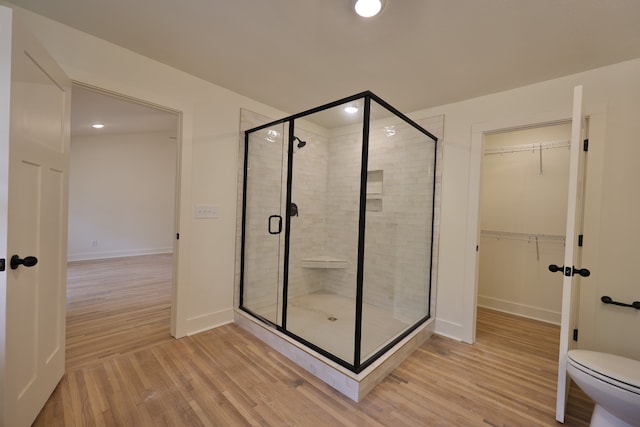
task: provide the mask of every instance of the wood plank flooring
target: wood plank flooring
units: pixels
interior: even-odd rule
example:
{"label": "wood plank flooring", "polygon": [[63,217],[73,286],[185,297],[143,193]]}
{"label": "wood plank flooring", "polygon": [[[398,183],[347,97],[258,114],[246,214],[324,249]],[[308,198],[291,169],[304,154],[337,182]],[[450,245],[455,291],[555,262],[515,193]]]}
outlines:
{"label": "wood plank flooring", "polygon": [[[145,327],[138,328],[140,348],[130,343],[113,352],[98,351],[89,333],[85,335],[86,345],[90,350],[68,365],[66,374],[34,424],[38,426],[396,426],[557,426],[554,417],[558,327],[479,308],[477,342],[472,346],[436,335],[416,351],[361,402],[354,403],[279,354],[245,331],[233,324],[177,340],[159,336],[155,344],[145,338]],[[134,308],[136,320],[116,315],[94,327],[88,327],[88,321],[100,311],[100,300],[116,311],[116,303],[107,302],[109,292],[92,297],[90,291],[77,289],[95,302],[91,310],[78,302],[86,315],[73,316],[74,306],[69,309],[68,329],[70,333],[77,327],[74,322],[85,323],[85,331],[107,331],[140,321],[145,325],[146,317]],[[589,399],[572,386],[565,426],[587,426],[593,406]],[[126,303],[134,307],[134,299],[146,300],[145,294],[158,295],[153,284],[147,292],[137,289],[127,293]],[[82,334],[77,333],[70,344],[79,356],[82,352]],[[107,334],[105,340],[115,346],[120,337]],[[112,269],[106,267],[102,273],[107,277]],[[168,336],[168,319],[165,331]]]}
{"label": "wood plank flooring", "polygon": [[173,257],[170,253],[122,258],[69,262],[67,274],[66,369],[71,370],[89,364],[173,339],[170,334],[171,288],[172,283]]}

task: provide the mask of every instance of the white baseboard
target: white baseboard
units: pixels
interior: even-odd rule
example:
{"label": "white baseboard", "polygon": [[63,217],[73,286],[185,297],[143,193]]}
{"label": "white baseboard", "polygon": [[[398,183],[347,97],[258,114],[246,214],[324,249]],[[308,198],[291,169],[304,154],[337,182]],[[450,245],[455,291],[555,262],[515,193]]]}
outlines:
{"label": "white baseboard", "polygon": [[498,311],[516,315],[536,320],[559,325],[561,317],[561,313],[556,311],[527,305],[495,298],[478,295],[477,302],[478,302],[478,306]]}
{"label": "white baseboard", "polygon": [[461,341],[461,337],[464,335],[463,330],[463,325],[449,321],[436,317],[435,324],[435,328],[434,333],[449,338],[459,341]]}
{"label": "white baseboard", "polygon": [[78,261],[102,259],[136,256],[157,254],[172,253],[173,251],[173,247],[165,247],[163,248],[135,249],[129,250],[108,251],[100,252],[79,253],[75,254],[69,254],[67,260],[70,261]]}
{"label": "white baseboard", "polygon": [[186,335],[192,335],[230,323],[234,322],[234,310],[230,308],[214,312],[209,313],[202,315],[189,318],[186,321]]}

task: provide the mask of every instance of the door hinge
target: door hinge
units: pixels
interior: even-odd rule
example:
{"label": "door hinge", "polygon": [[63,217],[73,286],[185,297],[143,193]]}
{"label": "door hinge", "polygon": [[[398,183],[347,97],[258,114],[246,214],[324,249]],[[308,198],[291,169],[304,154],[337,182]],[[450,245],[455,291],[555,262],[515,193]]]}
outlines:
{"label": "door hinge", "polygon": [[176,239],[179,240],[180,236],[180,234],[178,233],[176,233]]}
{"label": "door hinge", "polygon": [[574,329],[573,330],[573,341],[578,341],[578,329],[576,328]]}
{"label": "door hinge", "polygon": [[588,151],[589,143],[589,139],[585,139],[583,142],[583,151],[587,152]]}
{"label": "door hinge", "polygon": [[5,271],[6,267],[6,260],[1,258],[0,259],[0,272]]}
{"label": "door hinge", "polygon": [[581,247],[583,246],[583,236],[582,234],[578,236],[578,246]]}

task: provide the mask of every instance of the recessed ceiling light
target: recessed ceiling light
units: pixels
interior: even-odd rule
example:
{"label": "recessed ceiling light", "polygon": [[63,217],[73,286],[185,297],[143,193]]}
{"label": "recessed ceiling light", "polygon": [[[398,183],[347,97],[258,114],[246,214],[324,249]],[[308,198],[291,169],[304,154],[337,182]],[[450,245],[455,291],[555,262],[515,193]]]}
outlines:
{"label": "recessed ceiling light", "polygon": [[345,107],[344,111],[350,114],[354,114],[354,113],[358,112],[358,108],[354,106],[348,106],[346,107]]}
{"label": "recessed ceiling light", "polygon": [[104,124],[100,123],[96,123],[91,126],[96,129],[100,129],[104,127]]}
{"label": "recessed ceiling light", "polygon": [[382,0],[357,0],[354,7],[357,14],[363,17],[372,17],[378,14],[382,8]]}

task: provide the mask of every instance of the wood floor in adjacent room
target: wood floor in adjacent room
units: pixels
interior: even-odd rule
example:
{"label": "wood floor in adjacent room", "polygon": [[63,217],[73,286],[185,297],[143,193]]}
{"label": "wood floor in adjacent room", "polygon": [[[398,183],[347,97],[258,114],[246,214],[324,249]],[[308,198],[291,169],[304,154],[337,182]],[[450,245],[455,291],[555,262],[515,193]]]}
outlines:
{"label": "wood floor in adjacent room", "polygon": [[170,325],[173,260],[172,254],[161,254],[132,257],[70,262],[67,269],[66,368],[69,372],[77,368],[171,340]]}
{"label": "wood floor in adjacent room", "polygon": [[[71,263],[69,273],[67,372],[35,422],[35,426],[391,426],[559,426],[554,419],[558,327],[479,308],[477,342],[474,346],[435,336],[422,346],[377,387],[361,403],[354,403],[233,324],[177,340],[169,338],[170,271],[162,273],[166,258],[152,256],[126,259],[119,267],[100,260],[97,270],[89,263]],[[593,404],[572,385],[565,426],[587,426]]]}

